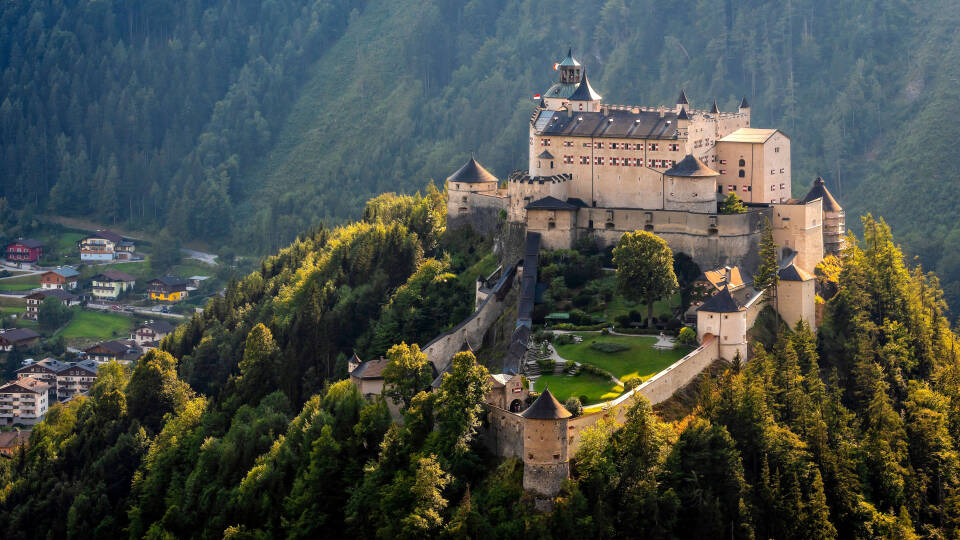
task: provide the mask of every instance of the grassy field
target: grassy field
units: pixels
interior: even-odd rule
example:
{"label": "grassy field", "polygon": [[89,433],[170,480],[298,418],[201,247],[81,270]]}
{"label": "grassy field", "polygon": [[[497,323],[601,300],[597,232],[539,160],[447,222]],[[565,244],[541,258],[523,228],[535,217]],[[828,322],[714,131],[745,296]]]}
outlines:
{"label": "grassy field", "polygon": [[128,337],[133,322],[131,318],[126,316],[107,312],[100,312],[77,310],[68,326],[57,334],[67,339],[87,338],[97,340]]}
{"label": "grassy field", "polygon": [[34,274],[25,276],[15,277],[4,279],[0,279],[0,291],[23,291],[32,289],[40,286],[40,274]]}
{"label": "grassy field", "polygon": [[535,389],[540,392],[546,387],[562,402],[572,396],[576,397],[587,396],[587,404],[610,400],[620,395],[623,391],[623,386],[615,385],[611,380],[592,374],[582,373],[576,376],[556,375],[542,375],[535,382]]}
{"label": "grassy field", "polygon": [[[689,348],[678,348],[674,350],[659,350],[652,347],[657,341],[657,337],[641,336],[604,336],[598,333],[582,333],[583,342],[575,344],[556,346],[559,355],[568,360],[597,366],[609,372],[622,381],[637,378],[645,380],[677,361],[689,352]],[[628,347],[628,349],[610,353],[602,352],[589,347],[594,342],[614,343]]]}
{"label": "grassy field", "polygon": [[[610,322],[614,321],[617,316],[629,314],[630,311],[635,310],[642,314],[646,319],[647,311],[646,304],[631,301],[617,294],[607,303],[602,310],[591,313],[592,315],[599,316]],[[681,299],[679,292],[668,298],[654,302],[654,316],[670,315],[679,307]],[[605,282],[608,286],[614,286],[617,277],[613,275],[608,275],[597,281]]]}
{"label": "grassy field", "polygon": [[497,258],[495,254],[489,253],[476,263],[459,274],[456,278],[471,288],[473,287],[475,282],[478,277],[485,277],[491,274],[497,267]]}

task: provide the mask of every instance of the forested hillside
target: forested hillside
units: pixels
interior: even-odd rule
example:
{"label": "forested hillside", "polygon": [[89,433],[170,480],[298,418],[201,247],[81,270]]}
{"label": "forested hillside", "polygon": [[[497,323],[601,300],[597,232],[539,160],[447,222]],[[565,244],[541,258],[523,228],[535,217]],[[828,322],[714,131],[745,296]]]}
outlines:
{"label": "forested hillside", "polygon": [[[29,449],[0,462],[0,529],[4,538],[314,538],[322,535],[361,538],[605,538],[634,537],[639,526],[649,538],[775,538],[949,538],[960,533],[960,363],[937,279],[906,262],[884,222],[865,218],[863,241],[852,236],[842,257],[821,278],[828,296],[818,337],[803,322],[791,330],[762,315],[752,359],[701,380],[692,410],[680,421],[663,422],[641,398],[620,426],[606,419],[584,433],[568,481],[549,512],[539,512],[521,484],[522,464],[514,458],[498,462],[477,439],[489,374],[470,352],[458,353],[436,392],[410,392],[403,400],[404,424],[392,423],[384,400],[366,400],[346,377],[346,354],[355,349],[378,355],[388,343],[422,343],[455,322],[457,310],[470,306],[471,290],[454,278],[485,251],[474,237],[445,230],[443,198],[433,189],[424,197],[381,196],[367,203],[363,221],[334,229],[316,229],[265,261],[259,270],[237,282],[131,368],[107,363],[90,393],[56,405],[34,430]],[[403,344],[387,352],[393,367],[413,373],[427,362]]]}
{"label": "forested hillside", "polygon": [[525,164],[526,124],[533,94],[544,91],[556,76],[550,67],[571,44],[605,99],[613,103],[670,104],[683,86],[696,106],[707,107],[715,97],[723,110],[733,109],[744,94],[752,102],[755,125],[780,127],[793,137],[794,193],[801,193],[819,172],[853,217],[869,209],[887,217],[910,253],[920,254],[926,267],[939,269],[949,298],[960,300],[960,258],[943,249],[960,239],[950,214],[960,200],[953,186],[960,170],[948,157],[956,132],[960,48],[955,31],[960,15],[950,0],[915,3],[899,0],[832,2],[817,0],[727,2],[715,0],[664,3],[651,0],[590,2],[528,0],[452,1],[371,0],[367,2],[320,0],[309,3],[206,0],[133,2],[115,1],[5,2],[0,9],[0,152],[0,193],[16,210],[24,207],[158,229],[168,225],[175,234],[266,253],[281,247],[310,226],[356,218],[366,198],[385,190],[413,191],[454,171],[471,151],[501,177]]}

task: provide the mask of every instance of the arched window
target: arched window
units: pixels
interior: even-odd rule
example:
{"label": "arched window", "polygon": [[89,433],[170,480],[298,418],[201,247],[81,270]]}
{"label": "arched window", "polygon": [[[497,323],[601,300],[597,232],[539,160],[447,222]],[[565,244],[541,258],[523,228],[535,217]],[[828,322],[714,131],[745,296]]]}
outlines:
{"label": "arched window", "polygon": [[739,161],[739,165],[740,167],[744,167],[745,165],[745,160],[741,158]]}
{"label": "arched window", "polygon": [[740,178],[744,178],[745,176],[745,171],[742,169],[740,169],[738,175]]}

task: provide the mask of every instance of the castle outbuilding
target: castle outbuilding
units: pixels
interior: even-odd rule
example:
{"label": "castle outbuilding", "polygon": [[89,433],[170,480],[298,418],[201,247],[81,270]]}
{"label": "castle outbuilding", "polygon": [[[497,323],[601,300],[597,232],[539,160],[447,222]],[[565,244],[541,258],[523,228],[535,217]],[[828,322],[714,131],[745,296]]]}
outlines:
{"label": "castle outbuilding", "polygon": [[569,475],[569,462],[567,438],[567,421],[572,415],[553,395],[547,388],[538,397],[520,416],[523,418],[523,461],[524,465],[523,484],[524,489],[546,495],[552,496],[559,492],[562,483]]}
{"label": "castle outbuilding", "polygon": [[815,308],[816,286],[815,277],[792,263],[778,271],[778,276],[776,304],[778,313],[787,325],[792,329],[801,320],[805,320],[813,332],[817,329]]}

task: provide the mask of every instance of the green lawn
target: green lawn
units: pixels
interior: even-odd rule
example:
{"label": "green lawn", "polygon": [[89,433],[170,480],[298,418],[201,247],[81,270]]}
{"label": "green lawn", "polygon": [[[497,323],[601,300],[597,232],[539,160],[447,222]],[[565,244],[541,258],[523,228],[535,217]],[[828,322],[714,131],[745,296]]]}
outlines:
{"label": "green lawn", "polygon": [[33,275],[15,277],[4,279],[0,279],[0,291],[23,291],[32,289],[40,286],[40,274],[35,274]]}
{"label": "green lawn", "polygon": [[0,306],[0,313],[4,316],[12,314],[20,314],[26,312],[26,307],[21,305],[22,306]]}
{"label": "green lawn", "polygon": [[606,401],[619,396],[623,391],[623,387],[615,384],[610,380],[591,374],[581,373],[575,376],[559,375],[543,375],[535,380],[535,389],[540,392],[547,386],[557,399],[563,402],[569,397],[588,396],[585,404]]}
{"label": "green lawn", "polygon": [[[601,311],[591,313],[594,315],[601,316],[609,322],[613,322],[617,316],[629,314],[630,311],[635,310],[642,314],[645,319],[647,315],[646,303],[639,303],[628,300],[618,294],[609,301]],[[654,316],[666,315],[670,315],[679,307],[681,299],[679,292],[668,298],[660,300],[654,302]],[[612,275],[601,278],[601,281],[609,281],[611,285],[615,283],[616,277]]]}
{"label": "green lawn", "polygon": [[67,339],[76,338],[86,338],[100,340],[128,337],[133,324],[132,318],[114,313],[77,310],[68,326],[57,334]]}
{"label": "green lawn", "polygon": [[491,274],[497,267],[497,257],[494,253],[489,253],[476,263],[459,274],[457,278],[462,283],[468,286],[472,289],[478,277],[485,277]]}
{"label": "green lawn", "polygon": [[[604,336],[599,333],[581,333],[584,342],[575,344],[556,346],[559,355],[568,360],[597,366],[609,372],[622,381],[637,378],[645,380],[677,361],[691,350],[684,347],[673,350],[660,350],[652,348],[658,338],[650,336]],[[590,344],[596,341],[619,344],[629,347],[629,349],[611,353],[606,353],[590,348]]]}

